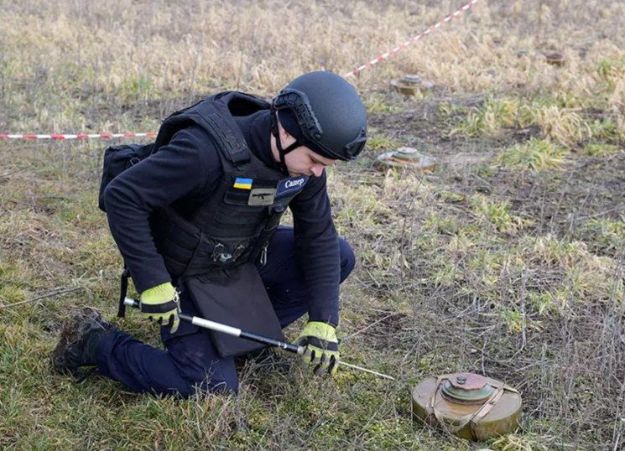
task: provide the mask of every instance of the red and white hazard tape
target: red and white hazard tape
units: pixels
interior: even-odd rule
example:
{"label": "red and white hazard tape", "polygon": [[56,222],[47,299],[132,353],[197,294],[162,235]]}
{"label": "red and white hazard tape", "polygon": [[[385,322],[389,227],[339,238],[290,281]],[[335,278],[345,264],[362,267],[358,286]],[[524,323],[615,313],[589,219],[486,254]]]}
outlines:
{"label": "red and white hazard tape", "polygon": [[77,134],[36,134],[32,133],[22,134],[14,134],[0,133],[0,140],[9,140],[13,139],[29,141],[40,140],[46,140],[46,139],[58,141],[67,140],[80,140],[82,141],[92,139],[110,140],[116,138],[132,138],[141,137],[156,138],[156,131],[138,133],[133,132],[117,133],[111,133],[105,132],[94,134],[90,134],[82,132]]}
{"label": "red and white hazard tape", "polygon": [[[128,138],[147,137],[152,139],[156,137],[156,132],[151,131],[142,133],[129,132],[121,133],[111,133],[105,132],[94,134],[83,133],[73,134],[36,134],[32,133],[22,134],[18,134],[0,133],[0,141],[5,140],[23,140],[27,141],[42,140],[48,139],[57,141],[68,140],[84,140],[95,139],[108,140],[116,138]],[[393,56],[400,51],[416,42],[437,29],[454,18],[469,10],[479,0],[470,0],[469,2],[439,22],[417,35],[398,45],[389,51],[380,55],[372,60],[343,75],[346,78],[358,76],[362,71],[375,65]]]}
{"label": "red and white hazard tape", "polygon": [[445,23],[449,22],[454,18],[469,10],[478,0],[471,0],[471,1],[439,22],[417,35],[396,46],[396,47],[387,52],[382,54],[366,63],[343,75],[345,78],[357,76],[364,70],[373,66],[391,57],[400,51],[416,42],[427,35],[439,28]]}

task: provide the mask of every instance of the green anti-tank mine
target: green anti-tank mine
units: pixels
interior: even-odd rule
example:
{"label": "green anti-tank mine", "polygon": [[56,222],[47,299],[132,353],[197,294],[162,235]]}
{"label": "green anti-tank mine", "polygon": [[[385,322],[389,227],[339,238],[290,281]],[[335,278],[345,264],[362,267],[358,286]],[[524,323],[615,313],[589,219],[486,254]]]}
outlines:
{"label": "green anti-tank mine", "polygon": [[521,396],[516,390],[497,380],[472,373],[457,373],[453,374],[427,378],[415,387],[412,393],[413,415],[428,424],[436,424],[462,438],[474,440],[484,440],[497,436],[514,432],[518,426],[521,412]]}

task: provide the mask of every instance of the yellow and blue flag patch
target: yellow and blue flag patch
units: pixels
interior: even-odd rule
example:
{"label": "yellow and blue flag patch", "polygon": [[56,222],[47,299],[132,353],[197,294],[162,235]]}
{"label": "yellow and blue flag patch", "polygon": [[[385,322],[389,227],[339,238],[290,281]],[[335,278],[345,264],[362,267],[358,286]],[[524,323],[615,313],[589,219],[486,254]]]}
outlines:
{"label": "yellow and blue flag patch", "polygon": [[252,185],[253,179],[249,178],[245,178],[237,177],[234,182],[233,187],[237,189],[247,190],[251,190],[252,189]]}

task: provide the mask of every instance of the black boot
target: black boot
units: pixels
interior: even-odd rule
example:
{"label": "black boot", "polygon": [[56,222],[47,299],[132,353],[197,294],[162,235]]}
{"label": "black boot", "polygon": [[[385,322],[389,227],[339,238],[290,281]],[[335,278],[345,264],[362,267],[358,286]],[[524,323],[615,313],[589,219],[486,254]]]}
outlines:
{"label": "black boot", "polygon": [[79,310],[74,311],[64,325],[60,335],[60,340],[52,354],[52,364],[55,371],[64,374],[69,374],[76,377],[80,376],[79,370],[80,366],[96,365],[96,347],[102,335],[114,330],[113,326],[103,318],[97,310],[89,307],[85,307]]}

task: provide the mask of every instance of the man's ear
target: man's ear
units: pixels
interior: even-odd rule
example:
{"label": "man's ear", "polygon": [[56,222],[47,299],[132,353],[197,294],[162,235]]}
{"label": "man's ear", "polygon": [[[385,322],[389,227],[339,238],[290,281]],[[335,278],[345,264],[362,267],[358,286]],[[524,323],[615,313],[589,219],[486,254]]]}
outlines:
{"label": "man's ear", "polygon": [[284,142],[289,141],[294,139],[286,130],[279,121],[278,126],[279,134],[281,141]]}

